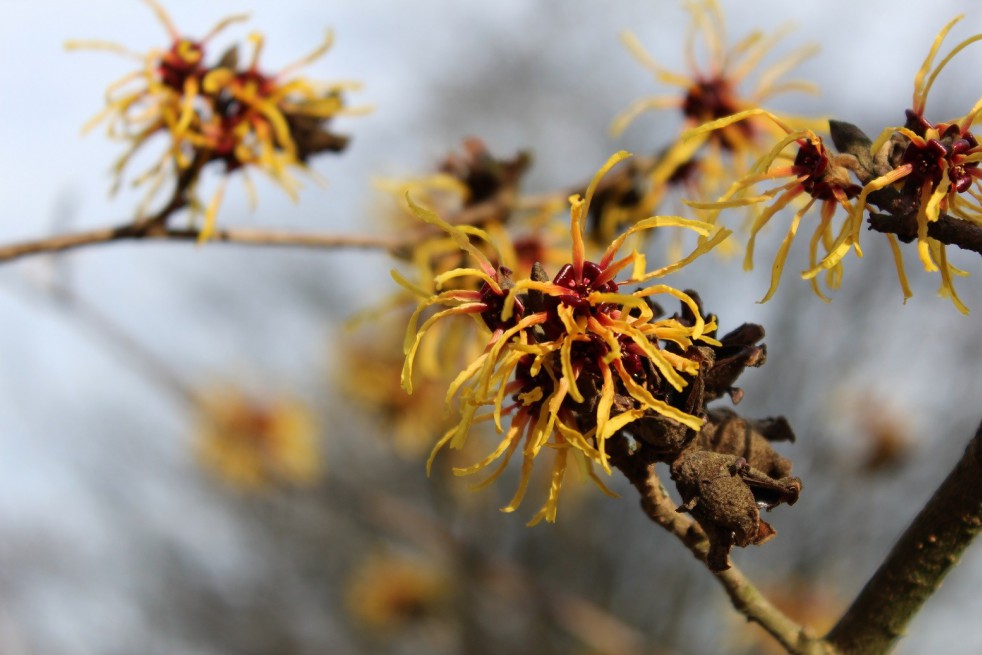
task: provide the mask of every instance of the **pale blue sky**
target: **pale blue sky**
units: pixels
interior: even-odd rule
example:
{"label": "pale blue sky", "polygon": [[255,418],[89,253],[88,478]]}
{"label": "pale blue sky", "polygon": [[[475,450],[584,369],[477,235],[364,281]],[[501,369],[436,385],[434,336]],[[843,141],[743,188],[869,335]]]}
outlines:
{"label": "pale blue sky", "polygon": [[[587,177],[610,153],[631,143],[653,149],[675,126],[645,116],[618,142],[603,133],[615,113],[640,96],[660,91],[617,42],[618,30],[630,27],[655,56],[668,63],[680,50],[684,13],[667,0],[551,3],[366,0],[259,2],[170,0],[166,5],[180,30],[200,35],[223,15],[251,10],[251,23],[229,29],[216,43],[225,44],[256,27],[267,36],[264,60],[273,70],[311,49],[329,26],[337,32],[335,49],[308,69],[313,78],[363,80],[365,87],[352,101],[376,106],[372,116],[340,120],[338,129],[354,137],[348,154],[320,159],[314,167],[330,181],[325,189],[308,184],[295,207],[276,188],[261,186],[259,211],[249,215],[240,187],[233,182],[219,219],[222,224],[293,226],[338,231],[372,230],[365,216],[378,205],[371,191],[372,176],[418,173],[469,134],[484,136],[498,155],[531,146],[537,161],[530,182],[540,190]],[[121,643],[143,643],[140,613],[128,606],[129,578],[148,564],[125,523],[135,507],[160,532],[230,576],[253,555],[236,544],[237,526],[193,479],[183,408],[42,297],[50,262],[32,261],[0,267],[0,567],[11,566],[0,581],[0,652],[15,653],[17,631],[57,653],[109,652]],[[79,292],[194,381],[232,378],[260,391],[284,387],[314,397],[321,388],[328,336],[339,328],[305,305],[303,280],[330,281],[337,303],[362,306],[386,294],[388,261],[381,257],[237,250],[214,246],[122,244],[71,255],[71,275]],[[57,214],[79,228],[119,222],[133,210],[134,193],[108,199],[109,167],[121,149],[96,131],[81,139],[79,127],[100,108],[103,87],[131,69],[128,61],[106,53],[64,51],[67,38],[114,40],[137,50],[166,42],[163,30],[143,3],[118,0],[0,0],[0,243],[47,234]],[[783,2],[725,3],[734,37],[755,26],[773,28],[791,19],[799,28],[790,42],[818,41],[824,51],[799,70],[824,88],[822,97],[789,99],[783,108],[803,113],[836,114],[870,129],[902,120],[914,75],[937,29],[955,12],[972,9],[956,38],[982,30],[982,11],[966,0],[920,5],[892,2]],[[943,350],[948,320],[961,321],[952,333],[977,335],[982,308],[978,261],[964,260],[973,277],[958,283],[974,314],[965,320],[932,293],[936,281],[921,282],[915,299],[901,309],[895,282],[884,285],[882,323],[866,320],[884,334],[877,363],[857,363],[849,381],[878,380],[928,415],[950,411],[953,396],[982,387],[977,366],[962,379],[942,368],[982,359],[977,347]],[[982,559],[973,551],[944,612],[930,608],[914,627],[907,651],[974,655],[982,648],[982,629],[971,620],[982,610],[976,590],[982,583]],[[743,277],[734,265],[727,274],[728,288],[705,291],[715,311],[739,313],[737,320],[780,321],[780,296],[769,306],[756,305],[767,270]],[[945,115],[967,111],[981,90],[974,49],[939,80],[932,102]],[[821,317],[830,349],[853,336],[841,301]],[[106,501],[122,489],[132,494],[128,507]],[[29,557],[32,543],[44,544],[52,552]],[[100,625],[117,625],[108,635],[92,628]]]}

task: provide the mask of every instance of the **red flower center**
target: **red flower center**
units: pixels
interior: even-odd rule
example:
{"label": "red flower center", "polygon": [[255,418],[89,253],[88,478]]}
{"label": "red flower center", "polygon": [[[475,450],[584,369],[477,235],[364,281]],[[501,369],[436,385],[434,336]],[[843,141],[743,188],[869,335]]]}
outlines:
{"label": "red flower center", "polygon": [[[683,114],[695,124],[700,124],[732,115],[740,111],[731,82],[720,76],[714,78],[699,80],[689,88],[682,105]],[[752,137],[753,133],[752,123],[741,121],[723,129],[712,132],[712,138],[718,140],[723,147],[729,150],[739,149],[741,143]]]}
{"label": "red flower center", "polygon": [[923,146],[911,141],[902,155],[902,162],[913,167],[906,183],[918,192],[926,182],[935,188],[942,181],[946,168],[953,189],[960,194],[967,191],[973,182],[974,176],[973,171],[978,168],[978,162],[964,162],[964,156],[977,150],[979,144],[974,135],[967,131],[963,133],[957,124],[933,124],[911,110],[907,110],[907,120],[906,127],[922,137],[932,129],[938,134],[938,138],[927,139]]}
{"label": "red flower center", "polygon": [[170,50],[163,55],[157,69],[164,84],[178,91],[183,91],[186,80],[202,73],[201,63],[204,57],[204,50],[202,44],[186,39],[181,39],[174,42]]}
{"label": "red flower center", "polygon": [[860,195],[861,187],[855,184],[844,184],[839,180],[832,179],[827,175],[831,164],[826,150],[821,144],[817,144],[810,140],[799,141],[799,149],[791,169],[796,176],[805,178],[801,183],[805,191],[818,200],[836,200],[835,189],[841,190],[847,199]]}

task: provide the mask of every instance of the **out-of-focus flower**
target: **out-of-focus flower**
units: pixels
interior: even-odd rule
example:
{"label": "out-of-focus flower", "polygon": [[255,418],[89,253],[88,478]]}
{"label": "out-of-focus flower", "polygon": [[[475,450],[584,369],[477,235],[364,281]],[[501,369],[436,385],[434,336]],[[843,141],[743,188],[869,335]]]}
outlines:
{"label": "out-of-focus flower", "polygon": [[[612,132],[619,134],[642,113],[656,109],[675,109],[682,113],[686,129],[759,107],[776,95],[792,91],[816,92],[813,84],[800,80],[782,81],[782,77],[818,49],[812,45],[794,51],[760,74],[751,90],[743,92],[740,88],[784,35],[786,30],[767,36],[758,31],[752,32],[732,46],[727,46],[724,17],[716,0],[693,0],[685,4],[692,16],[685,55],[688,71],[684,73],[673,72],[660,65],[645,49],[633,34],[625,32],[621,38],[633,56],[662,83],[679,88],[681,93],[641,99],[629,106],[613,123]],[[721,181],[745,174],[753,161],[766,152],[762,136],[776,134],[773,124],[758,117],[703,134],[700,138],[676,143],[661,155],[651,174],[648,197],[642,204],[642,211],[654,211],[657,200],[674,181],[685,175],[686,167],[698,166],[699,199],[716,196],[721,190]],[[701,41],[706,60],[701,64],[697,44]]]}
{"label": "out-of-focus flower", "polygon": [[[436,294],[418,293],[423,299],[408,325],[403,385],[411,394],[415,361],[424,336],[443,320],[455,316],[469,317],[490,332],[484,352],[461,371],[448,389],[448,404],[459,396],[460,421],[437,442],[428,466],[442,447],[461,448],[474,425],[491,421],[503,439],[485,459],[454,472],[465,476],[501,462],[480,487],[496,479],[524,441],[520,487],[503,511],[514,511],[524,497],[536,458],[543,452],[555,453],[547,501],[530,523],[555,520],[558,497],[568,464],[577,463],[605,490],[592,468],[595,463],[610,472],[605,442],[620,429],[645,416],[658,415],[697,431],[704,420],[672,405],[670,396],[687,386],[685,375],[696,373],[699,365],[661,344],[674,344],[684,349],[697,342],[719,343],[705,334],[716,326],[703,320],[695,300],[687,294],[659,283],[628,294],[619,290],[623,284],[642,283],[678,270],[725,239],[729,232],[696,220],[657,216],[643,220],[613,241],[597,262],[587,261],[582,229],[594,192],[604,173],[629,155],[622,152],[612,157],[598,172],[583,196],[571,196],[571,258],[551,280],[541,265],[536,265],[528,277],[514,279],[512,270],[496,265],[470,239],[480,231],[457,228],[409,200],[411,209],[423,220],[444,230],[476,264],[445,272],[434,279]],[[688,228],[708,238],[686,258],[649,272],[644,257],[636,251],[617,259],[621,247],[630,234],[666,226]],[[657,320],[649,297],[662,294],[682,300],[696,318],[691,326],[674,318]],[[445,286],[460,279],[480,281],[480,288]],[[420,317],[435,305],[445,307],[421,322]],[[630,267],[630,279],[618,283],[615,278]],[[507,431],[502,424],[502,416],[512,417]]]}
{"label": "out-of-focus flower", "polygon": [[862,434],[868,442],[867,452],[859,467],[861,471],[872,474],[893,471],[901,468],[909,462],[914,451],[914,441],[909,432],[908,424],[900,417],[883,412],[876,412],[877,408],[871,408],[860,418]]}
{"label": "out-of-focus flower", "polygon": [[319,83],[292,74],[322,56],[331,46],[331,35],[313,52],[276,73],[263,72],[257,63],[264,39],[256,33],[249,37],[255,49],[247,67],[238,67],[237,48],[229,49],[215,65],[206,64],[207,47],[214,36],[229,25],[247,18],[241,14],[224,19],[200,40],[181,35],[156,0],[145,0],[156,13],[172,40],[167,50],[152,49],[144,54],[133,53],[116,44],[98,41],[71,41],[67,47],[106,49],[136,58],[143,66],[112,84],[107,91],[107,107],[87,124],[86,129],[108,120],[109,135],[129,141],[129,148],[114,166],[117,188],[130,161],[151,139],[162,135],[167,143],[163,153],[149,169],[135,177],[133,184],[150,186],[140,215],[166,181],[172,178],[177,186],[173,202],[176,207],[187,205],[197,212],[203,207],[195,192],[201,170],[213,162],[222,163],[225,176],[203,212],[202,240],[211,234],[229,173],[243,171],[251,197],[255,197],[246,171],[258,170],[278,183],[294,199],[299,184],[291,171],[307,171],[308,158],[320,152],[344,150],[348,138],[331,133],[327,126],[332,117],[353,111],[346,108],[341,94],[359,85],[349,82]]}
{"label": "out-of-focus flower", "polygon": [[300,403],[285,399],[255,399],[236,389],[224,388],[202,394],[197,441],[198,453],[203,464],[219,478],[238,488],[249,491],[258,491],[276,485],[309,485],[320,479],[322,468],[315,422],[310,412]]}
{"label": "out-of-focus flower", "polygon": [[449,574],[433,563],[405,556],[376,554],[369,557],[359,565],[349,580],[346,592],[346,606],[350,614],[364,627],[384,636],[388,636],[417,622],[422,621],[438,613],[448,602],[453,592],[453,587]]}
{"label": "out-of-focus flower", "polygon": [[[378,181],[377,186],[387,192],[394,205],[394,210],[383,213],[397,230],[419,230],[419,221],[407,208],[404,201],[407,192],[450,222],[461,222],[490,231],[512,225],[517,215],[524,213],[516,211],[521,182],[531,163],[528,153],[520,152],[510,159],[495,157],[480,138],[470,137],[463,141],[460,151],[449,152],[432,173],[419,177],[404,179],[386,179]],[[431,239],[421,238],[406,246],[406,251],[396,254],[415,259],[416,252],[433,242],[453,243],[442,232],[430,230]],[[460,220],[463,213],[469,220]]]}
{"label": "out-of-focus flower", "polygon": [[867,475],[896,473],[911,461],[917,451],[918,441],[916,437],[917,421],[904,407],[901,399],[874,392],[868,385],[857,383],[840,387],[840,397],[833,402],[835,414],[844,421],[841,429],[850,435],[845,465]]}
{"label": "out-of-focus flower", "polygon": [[412,396],[402,393],[400,378],[404,360],[401,346],[404,321],[397,327],[397,320],[407,316],[400,312],[385,317],[381,326],[357,330],[342,341],[342,346],[332,363],[343,393],[379,423],[378,434],[385,436],[399,453],[415,458],[431,447],[434,436],[442,433],[451,425],[451,420],[441,410],[446,385],[449,380],[427,376],[418,381]]}

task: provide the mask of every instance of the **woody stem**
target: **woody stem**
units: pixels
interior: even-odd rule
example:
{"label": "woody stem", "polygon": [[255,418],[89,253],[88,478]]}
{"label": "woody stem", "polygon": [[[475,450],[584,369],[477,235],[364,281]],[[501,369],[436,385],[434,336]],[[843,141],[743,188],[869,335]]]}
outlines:
{"label": "woody stem", "polygon": [[843,655],[878,655],[888,653],[903,634],[907,625],[928,598],[938,590],[945,575],[959,560],[965,550],[982,528],[982,424],[959,461],[898,541],[886,559],[865,586],[852,605],[826,638]]}
{"label": "woody stem", "polygon": [[[711,571],[726,592],[734,608],[749,620],[758,624],[781,644],[791,655],[828,655],[833,652],[821,639],[812,635],[802,626],[791,619],[769,601],[738,568],[733,566],[723,571]],[[624,453],[612,453],[612,463],[623,472],[640,494],[642,509],[649,518],[679,539],[697,559],[708,566],[709,542],[704,532],[696,522],[679,512],[657,476],[654,463],[645,462],[640,456],[633,457]]]}

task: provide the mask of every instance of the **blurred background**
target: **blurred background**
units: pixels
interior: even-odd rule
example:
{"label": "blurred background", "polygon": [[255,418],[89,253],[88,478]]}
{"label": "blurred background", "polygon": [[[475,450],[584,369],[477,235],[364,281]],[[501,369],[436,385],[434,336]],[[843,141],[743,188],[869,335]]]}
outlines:
{"label": "blurred background", "polygon": [[[348,320],[394,293],[385,254],[203,245],[122,243],[2,265],[0,277],[0,653],[7,655],[114,653],[755,653],[778,652],[758,628],[745,624],[701,565],[641,513],[634,492],[615,476],[616,501],[586,485],[565,491],[557,524],[524,528],[533,501],[515,516],[497,512],[513,491],[508,482],[474,494],[442,458],[427,480],[423,463],[442,409],[439,402],[412,405],[401,397],[384,320],[352,333]],[[666,91],[620,45],[618,33],[628,27],[660,62],[679,70],[688,16],[678,3],[652,0],[475,3],[299,0],[283,3],[169,0],[167,8],[183,33],[200,36],[225,15],[249,10],[253,18],[216,38],[217,51],[256,28],[268,37],[262,61],[274,70],[311,50],[333,27],[335,48],[305,72],[312,78],[362,80],[350,103],[375,106],[370,116],[338,119],[335,129],[354,137],[346,153],[313,161],[328,185],[307,184],[296,206],[275,186],[259,184],[259,209],[251,212],[241,185],[231,183],[218,224],[360,233],[384,231],[393,204],[374,182],[425,174],[469,136],[478,136],[501,159],[527,149],[535,161],[522,189],[535,195],[586,180],[613,151],[653,152],[673,140],[681,120],[670,112],[645,113],[617,140],[607,133],[612,118],[634,100]],[[833,622],[959,456],[982,414],[981,268],[977,258],[951,255],[972,276],[955,282],[973,316],[959,315],[907,251],[914,298],[904,306],[885,239],[864,236],[864,260],[848,259],[843,288],[827,306],[790,274],[771,303],[759,305],[782,229],[771,229],[759,241],[757,271],[743,274],[738,262],[706,257],[668,282],[698,290],[725,332],[749,320],[767,328],[768,363],[742,377],[745,416],[787,415],[799,441],[780,445],[806,486],[799,504],[768,516],[780,535],[766,546],[733,552],[734,561],[787,611],[821,630]],[[79,127],[101,108],[104,87],[133,68],[131,62],[104,52],[64,52],[66,39],[109,39],[139,51],[166,45],[168,37],[144,3],[115,1],[0,0],[0,243],[120,222],[131,216],[140,192],[126,190],[109,200],[110,167],[122,148],[97,130],[82,139]],[[732,43],[752,29],[772,30],[790,21],[798,28],[768,61],[805,42],[823,47],[793,75],[819,83],[821,96],[780,96],[773,108],[852,121],[871,133],[902,121],[916,71],[939,28],[957,12],[970,11],[951,42],[982,30],[982,14],[973,2],[948,0],[920,12],[885,1],[723,3]],[[982,654],[982,548],[976,545],[910,627],[898,653]],[[258,473],[221,450],[189,398],[206,398],[211,416],[306,436],[287,484],[257,484]],[[964,114],[981,92],[971,49],[940,76],[928,108],[941,119]],[[804,269],[800,242],[787,268]]]}

